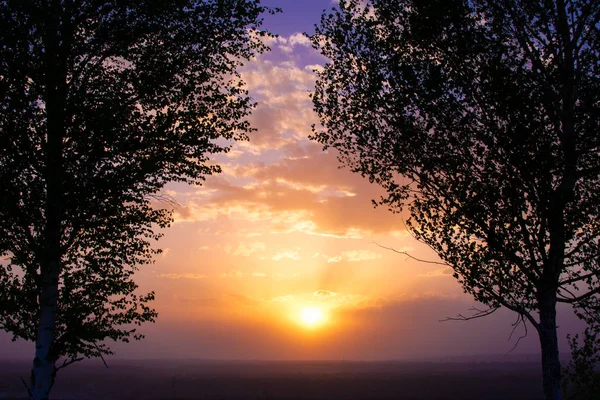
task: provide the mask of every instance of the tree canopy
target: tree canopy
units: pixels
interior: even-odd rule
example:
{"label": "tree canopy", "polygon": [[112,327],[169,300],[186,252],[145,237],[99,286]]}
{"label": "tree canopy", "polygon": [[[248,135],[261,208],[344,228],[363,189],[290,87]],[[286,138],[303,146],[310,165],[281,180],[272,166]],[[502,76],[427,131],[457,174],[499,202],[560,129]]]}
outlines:
{"label": "tree canopy", "polygon": [[254,106],[237,69],[256,54],[268,50],[260,38],[269,34],[260,29],[263,13],[276,11],[261,6],[258,0],[115,0],[93,1],[82,0],[12,1],[0,1],[0,200],[0,256],[9,261],[0,268],[0,327],[18,338],[36,341],[36,353],[30,386],[31,398],[46,398],[54,380],[56,362],[63,357],[65,365],[81,358],[111,353],[105,339],[128,341],[141,338],[134,326],[155,319],[156,313],[149,305],[155,294],[138,295],[132,275],[138,266],[150,263],[157,252],[150,244],[171,221],[170,210],[157,202],[166,183],[174,181],[200,184],[206,175],[219,172],[219,167],[208,162],[211,154],[229,151],[229,140],[245,139],[251,128],[246,118]]}
{"label": "tree canopy", "polygon": [[451,266],[463,289],[492,310],[506,306],[536,328],[540,337],[546,399],[560,398],[560,377],[555,318],[557,301],[572,304],[584,313],[597,313],[600,288],[600,86],[600,4],[592,0],[563,1],[413,0],[341,0],[339,8],[324,14],[311,41],[330,60],[319,74],[313,101],[324,129],[315,129],[314,138],[326,147],[338,149],[340,162],[385,188],[388,195],[379,202],[394,211],[408,214],[407,227]]}

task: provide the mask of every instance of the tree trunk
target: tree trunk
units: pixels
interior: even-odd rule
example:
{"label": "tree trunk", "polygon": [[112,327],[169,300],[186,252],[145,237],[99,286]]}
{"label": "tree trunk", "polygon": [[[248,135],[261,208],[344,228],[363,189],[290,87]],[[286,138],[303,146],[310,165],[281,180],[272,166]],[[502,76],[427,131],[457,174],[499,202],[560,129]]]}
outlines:
{"label": "tree trunk", "polygon": [[36,339],[36,348],[31,375],[30,388],[30,400],[47,400],[51,389],[54,383],[56,372],[55,364],[56,358],[53,351],[56,317],[58,294],[58,276],[59,266],[57,262],[52,262],[42,267],[42,286],[39,298],[40,310],[39,324]]}
{"label": "tree trunk", "polygon": [[46,59],[45,96],[47,136],[45,147],[45,180],[46,184],[45,225],[43,253],[40,257],[41,261],[40,270],[41,286],[39,290],[39,324],[37,329],[35,357],[33,361],[29,392],[30,400],[48,400],[50,391],[55,381],[56,371],[55,364],[59,355],[54,346],[62,253],[61,244],[63,210],[62,205],[62,184],[63,178],[62,143],[65,136],[66,58],[61,49],[61,36],[64,48],[68,39],[64,32],[68,19],[64,18],[62,5],[59,0],[53,0],[46,3],[46,17],[43,37]]}
{"label": "tree trunk", "polygon": [[543,387],[546,400],[562,400],[561,386],[561,367],[559,357],[556,318],[556,293],[550,290],[540,293],[539,298],[540,326],[538,330],[540,340],[542,357]]}

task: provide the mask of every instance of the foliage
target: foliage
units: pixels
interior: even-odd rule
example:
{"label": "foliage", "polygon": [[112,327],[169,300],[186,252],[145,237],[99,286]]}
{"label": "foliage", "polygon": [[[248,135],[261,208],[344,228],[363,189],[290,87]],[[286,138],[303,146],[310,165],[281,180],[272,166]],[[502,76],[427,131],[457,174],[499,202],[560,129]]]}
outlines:
{"label": "foliage", "polygon": [[573,336],[569,335],[567,337],[571,352],[571,359],[564,371],[564,382],[566,398],[574,400],[592,400],[596,398],[600,392],[600,372],[598,369],[600,366],[600,322],[599,315],[596,311],[588,312],[585,310],[578,310],[579,316],[588,323],[582,338],[577,334]]}
{"label": "foliage", "polygon": [[105,339],[125,341],[142,338],[135,326],[156,319],[156,313],[149,305],[155,294],[138,295],[132,276],[138,266],[148,264],[157,252],[150,244],[161,236],[157,229],[169,226],[171,214],[160,201],[162,187],[172,181],[200,184],[206,175],[220,172],[219,167],[208,162],[211,154],[229,151],[226,139],[243,140],[251,129],[246,119],[254,105],[237,71],[246,60],[267,49],[260,39],[268,33],[260,29],[263,13],[274,11],[261,6],[258,0],[103,0],[55,0],[45,1],[0,1],[0,198],[0,255],[8,261],[0,270],[0,327],[19,338],[39,341],[40,316],[45,306],[52,307],[52,294],[46,298],[43,291],[56,284],[54,341],[49,354],[52,364],[62,357],[69,363],[83,357],[95,357],[111,353]]}
{"label": "foliage", "polygon": [[600,124],[600,3],[591,0],[543,1],[341,0],[338,8],[324,15],[311,41],[330,61],[319,75],[312,101],[325,129],[315,129],[314,138],[325,146],[337,149],[341,163],[385,188],[388,194],[378,203],[410,216],[406,224],[418,239],[429,245],[453,270],[463,289],[492,310],[505,306],[536,328],[541,340],[546,398],[558,398],[557,387],[560,376],[556,333],[555,306],[558,301],[598,310],[597,295],[600,291],[600,136],[597,131]]}

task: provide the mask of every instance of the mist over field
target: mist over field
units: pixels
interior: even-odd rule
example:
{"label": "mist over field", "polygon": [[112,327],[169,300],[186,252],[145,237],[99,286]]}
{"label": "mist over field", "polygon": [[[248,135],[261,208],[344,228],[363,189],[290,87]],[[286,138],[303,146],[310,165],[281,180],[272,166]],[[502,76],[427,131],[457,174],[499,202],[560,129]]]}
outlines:
{"label": "mist over field", "polygon": [[[257,361],[114,361],[107,370],[100,361],[88,361],[61,371],[53,392],[55,400],[140,400],[192,399],[197,400],[256,400],[324,400],[328,399],[369,400],[393,399],[398,400],[474,400],[487,399],[535,400],[542,399],[539,366],[531,357],[518,357],[511,361],[489,361],[461,358],[432,362],[392,361],[388,362],[298,361],[273,362]],[[19,376],[28,377],[29,363],[13,362],[0,367],[0,399],[10,400],[26,398]]]}

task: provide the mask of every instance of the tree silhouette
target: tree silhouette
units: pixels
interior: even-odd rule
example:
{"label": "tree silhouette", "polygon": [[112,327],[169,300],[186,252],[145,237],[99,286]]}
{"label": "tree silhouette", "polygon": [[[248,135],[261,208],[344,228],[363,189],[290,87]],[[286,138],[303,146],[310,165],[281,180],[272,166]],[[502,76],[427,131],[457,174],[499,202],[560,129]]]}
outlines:
{"label": "tree silhouette", "polygon": [[156,313],[148,304],[155,294],[137,295],[132,275],[138,266],[150,263],[156,252],[150,244],[161,236],[156,229],[167,227],[172,219],[168,209],[151,204],[167,182],[175,181],[199,184],[206,175],[219,172],[220,167],[207,163],[211,154],[228,151],[228,139],[243,139],[250,130],[246,117],[254,106],[236,70],[244,61],[267,49],[259,38],[269,33],[260,30],[263,13],[277,11],[260,6],[259,0],[39,0],[0,1],[0,228],[0,255],[10,261],[0,268],[0,327],[17,337],[37,342],[29,387],[30,399],[47,399],[58,369],[84,357],[100,357],[111,352],[104,340],[126,341],[141,338],[135,327],[156,317]]}
{"label": "tree silhouette", "polygon": [[600,4],[592,0],[551,0],[547,1],[497,0],[444,1],[440,0],[341,0],[339,8],[324,14],[311,41],[330,60],[318,77],[313,101],[324,129],[315,129],[314,138],[326,147],[338,149],[340,162],[385,188],[388,195],[379,202],[395,212],[406,210],[410,215],[407,225],[417,238],[430,246],[451,268],[466,292],[492,309],[507,307],[536,329],[541,343],[544,393],[547,399],[560,399],[560,369],[555,305],[560,301],[597,314],[600,289],[600,136],[597,131],[600,125]]}
{"label": "tree silhouette", "polygon": [[567,366],[563,371],[564,375],[565,399],[592,400],[596,398],[600,390],[600,373],[597,368],[600,363],[600,313],[594,309],[584,309],[582,310],[577,310],[579,317],[585,321],[587,325],[581,337],[579,334],[573,336],[567,335],[572,357]]}

